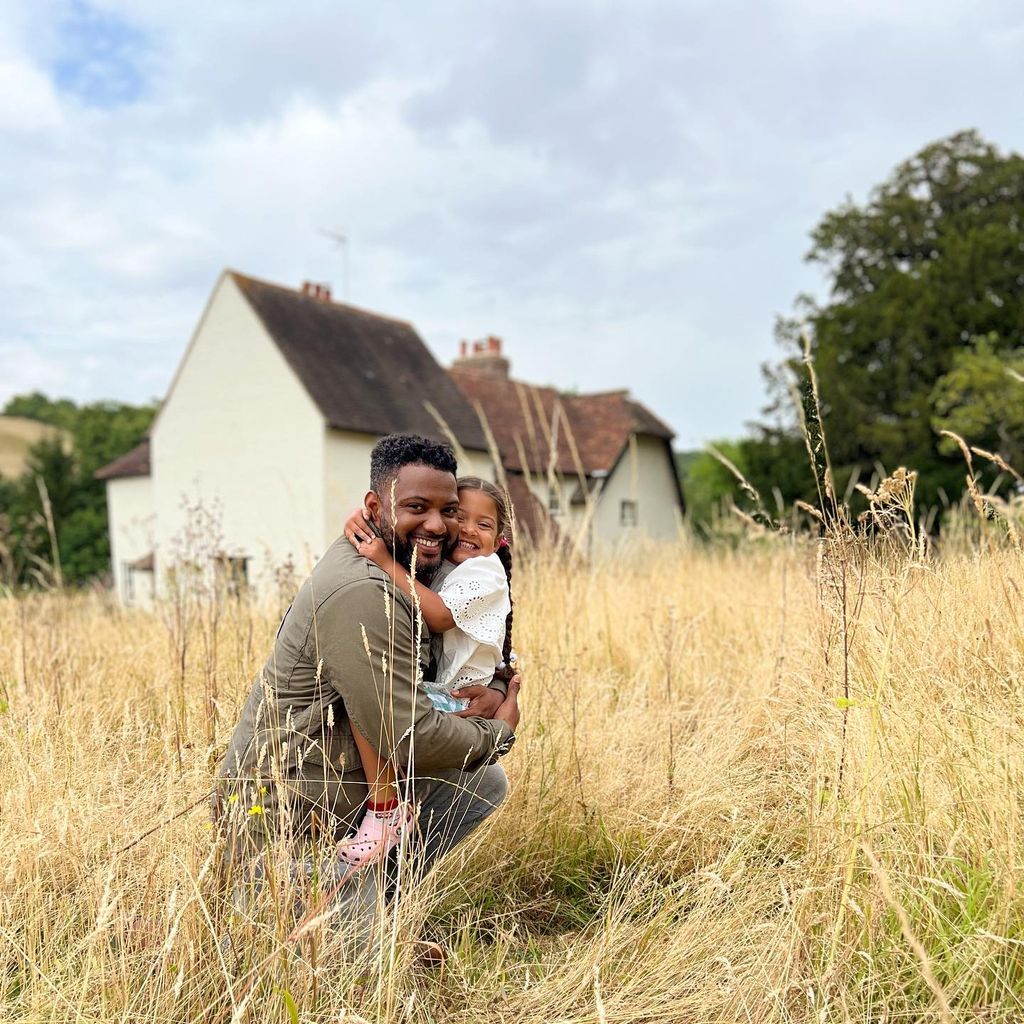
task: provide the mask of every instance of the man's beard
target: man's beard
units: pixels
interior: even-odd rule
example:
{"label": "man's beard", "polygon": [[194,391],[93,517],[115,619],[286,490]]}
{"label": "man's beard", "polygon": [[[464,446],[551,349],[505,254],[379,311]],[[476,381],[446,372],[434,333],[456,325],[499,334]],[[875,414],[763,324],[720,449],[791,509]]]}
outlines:
{"label": "man's beard", "polygon": [[[378,528],[382,539],[388,547],[396,561],[407,570],[411,570],[415,544],[409,540],[403,541],[398,538],[389,524],[381,523]],[[428,585],[439,568],[443,558],[447,556],[451,549],[451,543],[446,540],[442,545],[442,557],[436,565],[429,566],[418,562],[416,566],[415,579]]]}

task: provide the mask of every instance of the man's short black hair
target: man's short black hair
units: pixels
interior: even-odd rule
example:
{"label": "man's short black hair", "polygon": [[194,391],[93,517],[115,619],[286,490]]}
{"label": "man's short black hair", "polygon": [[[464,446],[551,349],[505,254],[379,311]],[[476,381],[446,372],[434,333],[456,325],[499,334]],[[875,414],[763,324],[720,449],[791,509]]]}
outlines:
{"label": "man's short black hair", "polygon": [[453,450],[448,444],[435,442],[417,435],[407,434],[393,434],[382,437],[371,451],[370,488],[379,495],[384,495],[394,477],[403,466],[413,464],[429,466],[457,477],[457,463]]}

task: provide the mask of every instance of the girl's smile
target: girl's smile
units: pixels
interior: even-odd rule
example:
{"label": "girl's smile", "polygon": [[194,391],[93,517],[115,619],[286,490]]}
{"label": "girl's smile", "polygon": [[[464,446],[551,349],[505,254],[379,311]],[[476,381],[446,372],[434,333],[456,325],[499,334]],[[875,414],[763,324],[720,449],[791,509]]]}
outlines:
{"label": "girl's smile", "polygon": [[449,556],[450,561],[456,564],[460,564],[470,558],[489,555],[495,552],[498,542],[498,509],[493,499],[483,491],[468,488],[459,491],[459,538]]}

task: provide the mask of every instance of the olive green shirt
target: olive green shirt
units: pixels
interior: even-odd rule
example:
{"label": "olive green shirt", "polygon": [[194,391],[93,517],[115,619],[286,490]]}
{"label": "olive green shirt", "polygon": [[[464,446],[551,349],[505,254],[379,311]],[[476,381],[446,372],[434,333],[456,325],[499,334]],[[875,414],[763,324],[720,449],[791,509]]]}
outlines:
{"label": "olive green shirt", "polygon": [[[395,587],[391,579],[341,537],[331,546],[303,584],[281,624],[269,659],[253,684],[219,770],[232,817],[269,830],[279,825],[284,805],[290,805],[290,827],[305,830],[313,823],[332,830],[347,825],[366,800],[366,783],[351,730],[351,723],[404,774],[425,778],[438,771],[473,768],[490,759],[512,737],[508,726],[496,720],[457,717],[436,711],[418,683],[430,656],[430,635],[415,613],[412,600]],[[435,586],[445,574],[439,570]]]}

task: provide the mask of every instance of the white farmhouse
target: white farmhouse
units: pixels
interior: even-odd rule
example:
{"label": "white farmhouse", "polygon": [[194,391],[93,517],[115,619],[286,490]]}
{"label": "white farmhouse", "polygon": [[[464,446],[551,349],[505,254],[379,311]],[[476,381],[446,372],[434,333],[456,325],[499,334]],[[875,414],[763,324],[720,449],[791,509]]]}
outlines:
{"label": "white farmhouse", "polygon": [[112,568],[115,591],[125,604],[149,604],[154,594],[155,517],[150,456],[150,443],[147,439],[132,450],[96,472],[96,477],[106,481],[109,532]]}
{"label": "white farmhouse", "polygon": [[[204,558],[249,584],[269,583],[284,564],[303,575],[338,535],[349,512],[360,504],[367,488],[370,450],[380,435],[402,431],[456,441],[462,472],[507,480],[523,532],[538,537],[568,533],[591,549],[634,537],[674,538],[682,502],[670,446],[671,431],[623,392],[575,397],[511,381],[496,338],[477,344],[446,373],[409,323],[332,301],[328,288],[308,284],[298,291],[226,270],[217,282],[146,441],[96,474],[106,481],[115,588],[126,603],[143,602],[164,588],[167,570],[179,560]],[[482,410],[497,441],[502,466],[493,463],[478,412]]]}
{"label": "white farmhouse", "polygon": [[483,432],[475,413],[409,323],[333,302],[328,289],[310,285],[296,291],[229,271],[220,276],[145,443],[97,473],[107,481],[113,569],[118,592],[127,603],[164,585],[164,573],[177,560],[216,546],[215,556],[237,577],[252,583],[268,582],[288,562],[302,575],[338,536],[347,515],[360,504],[367,489],[370,450],[380,435],[398,431],[440,436],[440,429],[427,404],[439,410],[466,454],[466,471],[495,478]]}
{"label": "white farmhouse", "polygon": [[504,478],[524,531],[540,537],[556,535],[572,543],[579,552],[607,553],[639,538],[667,541],[677,538],[683,509],[682,493],[671,443],[674,435],[671,429],[624,390],[585,394],[568,393],[511,379],[509,360],[503,356],[501,340],[493,336],[473,344],[463,343],[461,354],[449,372],[467,398],[484,411],[500,452]]}

